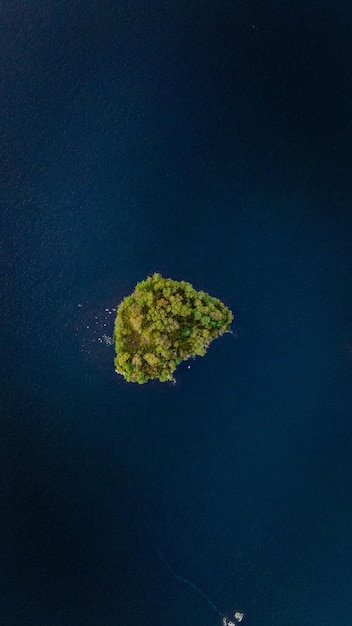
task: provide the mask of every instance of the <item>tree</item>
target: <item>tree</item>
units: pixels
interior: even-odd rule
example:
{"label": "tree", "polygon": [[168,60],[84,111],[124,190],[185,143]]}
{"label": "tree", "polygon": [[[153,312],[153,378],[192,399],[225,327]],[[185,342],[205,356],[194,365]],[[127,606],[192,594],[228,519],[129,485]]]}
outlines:
{"label": "tree", "polygon": [[122,301],[117,310],[114,331],[114,337],[116,353],[115,362],[116,372],[122,375],[127,381],[142,384],[151,379],[158,379],[163,382],[173,379],[174,371],[179,363],[197,355],[203,356],[214,339],[228,331],[234,317],[231,311],[219,300],[202,291],[196,291],[190,283],[161,277],[157,272],[137,284],[133,293]]}

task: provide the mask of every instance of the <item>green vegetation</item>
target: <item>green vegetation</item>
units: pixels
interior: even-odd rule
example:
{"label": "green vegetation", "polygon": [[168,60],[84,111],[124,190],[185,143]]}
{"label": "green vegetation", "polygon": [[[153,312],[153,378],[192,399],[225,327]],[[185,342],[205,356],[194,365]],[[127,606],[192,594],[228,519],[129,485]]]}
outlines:
{"label": "green vegetation", "polygon": [[173,380],[173,374],[177,366],[183,361],[197,355],[204,356],[212,340],[228,331],[233,318],[232,312],[219,300],[202,291],[196,291],[190,283],[163,278],[160,274],[156,273],[137,284],[133,293],[122,301],[118,308],[115,322],[114,335],[116,353],[115,362],[116,371],[128,381],[142,384],[151,379],[158,379],[162,382]]}

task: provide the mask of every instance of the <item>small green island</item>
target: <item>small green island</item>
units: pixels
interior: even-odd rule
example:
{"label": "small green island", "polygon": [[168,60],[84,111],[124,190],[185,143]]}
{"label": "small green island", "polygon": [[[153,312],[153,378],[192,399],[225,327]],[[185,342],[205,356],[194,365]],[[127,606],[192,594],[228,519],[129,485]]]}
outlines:
{"label": "small green island", "polygon": [[162,382],[173,380],[174,371],[181,362],[196,356],[204,356],[211,342],[229,330],[234,317],[231,311],[219,300],[202,291],[196,291],[189,282],[163,278],[158,272],[138,283],[132,294],[124,298],[117,310],[114,331],[114,338],[116,354],[115,361],[116,372],[122,375],[126,381],[143,384],[152,379],[158,379]]}

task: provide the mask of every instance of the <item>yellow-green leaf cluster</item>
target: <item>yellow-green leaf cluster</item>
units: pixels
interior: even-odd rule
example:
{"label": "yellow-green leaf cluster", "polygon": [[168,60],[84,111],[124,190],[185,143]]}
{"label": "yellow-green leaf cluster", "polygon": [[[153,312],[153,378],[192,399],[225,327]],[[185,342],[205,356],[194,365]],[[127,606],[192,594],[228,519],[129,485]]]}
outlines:
{"label": "yellow-green leaf cluster", "polygon": [[116,371],[128,381],[142,384],[151,379],[158,379],[163,382],[173,379],[173,374],[178,364],[196,355],[204,356],[212,340],[229,330],[233,317],[232,312],[219,300],[202,291],[196,291],[190,283],[163,277],[156,273],[137,284],[133,293],[122,301],[118,308],[115,322],[114,335],[116,353],[115,362]]}

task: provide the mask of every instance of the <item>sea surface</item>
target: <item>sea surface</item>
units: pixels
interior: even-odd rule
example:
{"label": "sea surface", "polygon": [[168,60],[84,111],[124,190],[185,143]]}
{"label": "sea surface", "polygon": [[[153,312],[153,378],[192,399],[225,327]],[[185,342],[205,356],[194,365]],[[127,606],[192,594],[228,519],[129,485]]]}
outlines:
{"label": "sea surface", "polygon": [[[243,626],[350,626],[352,622],[352,207],[352,38],[351,2],[320,0],[273,1],[95,0],[10,0],[0,3],[0,74],[2,270],[2,405],[0,426],[0,626],[221,626],[223,617],[234,620],[235,610],[244,614]],[[184,279],[221,300],[234,312],[233,332],[213,342],[206,356],[182,365],[176,370],[176,383],[129,384],[114,372],[114,350],[103,337],[111,337],[116,307],[142,279],[156,271],[178,280]]]}

